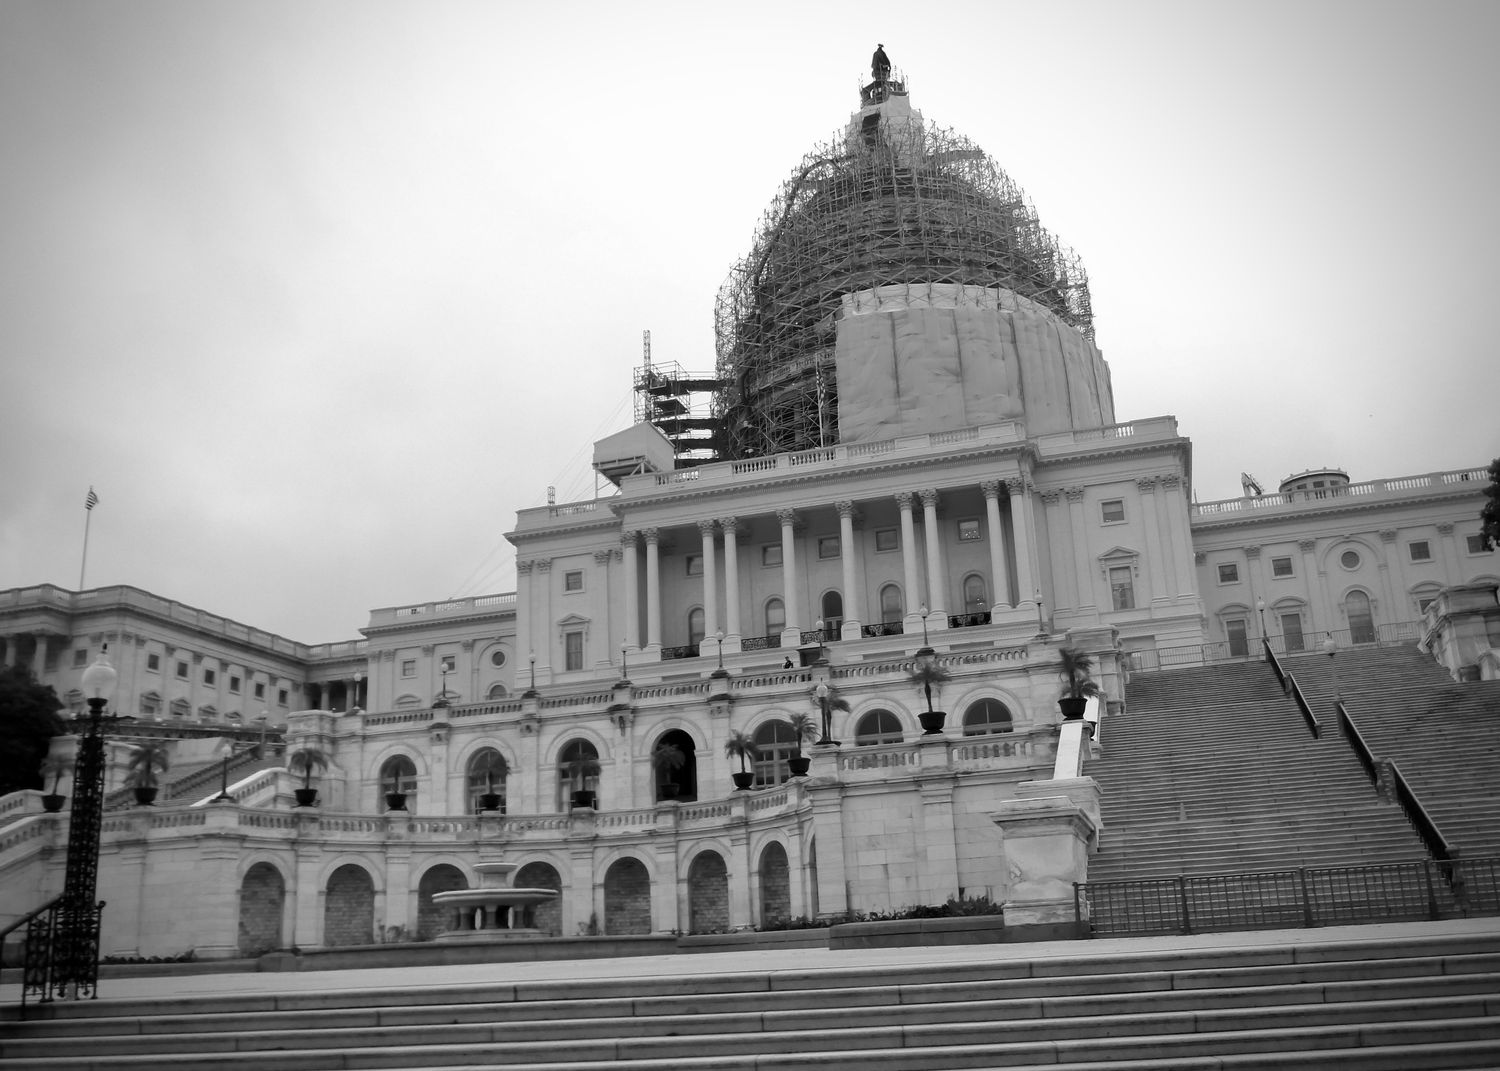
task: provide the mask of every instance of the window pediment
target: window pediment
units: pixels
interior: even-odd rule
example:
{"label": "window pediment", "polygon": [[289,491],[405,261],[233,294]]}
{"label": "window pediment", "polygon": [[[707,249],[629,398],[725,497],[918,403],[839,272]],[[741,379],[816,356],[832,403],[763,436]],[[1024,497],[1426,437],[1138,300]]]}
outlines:
{"label": "window pediment", "polygon": [[1098,556],[1097,560],[1099,564],[1101,575],[1107,579],[1111,568],[1130,567],[1132,576],[1139,575],[1139,552],[1128,548],[1117,546]]}

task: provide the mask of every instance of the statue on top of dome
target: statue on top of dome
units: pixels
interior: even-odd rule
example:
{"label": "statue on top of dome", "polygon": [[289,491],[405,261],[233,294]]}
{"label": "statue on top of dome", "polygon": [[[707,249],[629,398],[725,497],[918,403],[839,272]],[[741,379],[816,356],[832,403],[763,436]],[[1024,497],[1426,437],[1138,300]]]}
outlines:
{"label": "statue on top of dome", "polygon": [[878,83],[883,83],[888,80],[891,68],[891,64],[883,48],[883,44],[878,43],[877,48],[872,57],[871,69],[874,80]]}

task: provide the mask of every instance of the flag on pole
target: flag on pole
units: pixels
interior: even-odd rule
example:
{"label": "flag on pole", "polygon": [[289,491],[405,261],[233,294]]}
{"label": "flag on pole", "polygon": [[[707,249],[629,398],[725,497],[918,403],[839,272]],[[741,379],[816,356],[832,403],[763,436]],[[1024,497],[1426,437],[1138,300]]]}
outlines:
{"label": "flag on pole", "polygon": [[99,498],[91,485],[86,498],[86,510],[90,511],[99,503]]}

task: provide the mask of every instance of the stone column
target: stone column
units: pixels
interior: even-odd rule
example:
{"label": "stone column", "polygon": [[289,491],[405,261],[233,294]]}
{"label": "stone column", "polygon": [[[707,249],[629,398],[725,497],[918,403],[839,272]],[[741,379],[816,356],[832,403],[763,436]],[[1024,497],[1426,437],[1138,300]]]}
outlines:
{"label": "stone column", "polygon": [[35,645],[33,654],[32,665],[33,674],[38,682],[43,682],[47,657],[50,648],[51,636],[43,633],[34,633]]}
{"label": "stone column", "polygon": [[719,519],[719,524],[723,534],[725,569],[725,589],[726,601],[724,630],[726,634],[726,642],[732,642],[737,651],[742,635],[737,547],[737,517],[730,516]]}
{"label": "stone column", "polygon": [[553,560],[549,558],[537,558],[535,562],[534,586],[537,596],[537,612],[533,637],[534,645],[533,649],[539,656],[539,669],[543,672],[545,680],[550,681],[551,677],[555,638],[552,621],[551,602],[552,597],[550,572]]}
{"label": "stone column", "polygon": [[647,571],[646,581],[647,613],[647,646],[656,648],[659,652],[661,644],[661,611],[659,557],[659,534],[657,528],[652,527],[642,530],[646,545]]}
{"label": "stone column", "polygon": [[1065,510],[1062,506],[1063,489],[1050,488],[1039,491],[1047,526],[1048,542],[1052,549],[1051,569],[1052,573],[1051,614],[1057,616],[1071,613],[1078,603],[1078,576],[1061,558],[1060,549],[1069,538],[1066,534],[1070,527]]}
{"label": "stone column", "polygon": [[1035,612],[1036,607],[1035,593],[1038,589],[1038,577],[1034,547],[1035,531],[1031,495],[1033,488],[1025,478],[1007,482],[1007,490],[1010,495],[1016,547],[1018,596],[1015,607]]}
{"label": "stone column", "polygon": [[[1309,632],[1314,633],[1330,631],[1334,628],[1332,622],[1337,622],[1337,614],[1332,608],[1325,605],[1325,595],[1315,556],[1316,538],[1300,539],[1298,545],[1302,555],[1303,576],[1307,579],[1307,605],[1309,621]],[[1308,639],[1309,649],[1316,649],[1318,639],[1314,636]]]}
{"label": "stone column", "polygon": [[862,608],[857,581],[853,523],[855,511],[854,503],[850,500],[840,500],[835,503],[840,519],[840,548],[842,571],[844,620],[841,632],[841,638],[859,638],[862,619]]}
{"label": "stone column", "polygon": [[1143,524],[1150,580],[1151,605],[1165,605],[1172,599],[1168,579],[1163,562],[1163,534],[1160,529],[1155,492],[1158,478],[1146,475],[1136,481]]}
{"label": "stone column", "polygon": [[516,564],[517,583],[516,604],[516,644],[518,652],[522,655],[535,649],[535,640],[532,634],[535,616],[533,607],[532,574],[534,562],[529,559],[517,559]]}
{"label": "stone column", "polygon": [[1065,489],[1067,499],[1075,582],[1074,607],[1077,613],[1090,616],[1097,615],[1098,607],[1094,577],[1095,563],[1090,553],[1088,538],[1088,526],[1084,510],[1085,488],[1076,486]]}
{"label": "stone column", "polygon": [[1003,532],[999,507],[1000,481],[988,480],[979,484],[985,500],[991,575],[992,614],[1008,609],[1011,604]]}
{"label": "stone column", "polygon": [[[1466,582],[1461,564],[1461,557],[1455,533],[1455,525],[1451,522],[1442,522],[1435,525],[1439,535],[1438,542],[1440,546],[1439,555],[1433,555],[1442,567],[1446,586]],[[1405,592],[1403,588],[1403,608],[1393,613],[1397,620],[1405,618],[1407,611],[1404,607]]]}
{"label": "stone column", "polygon": [[794,530],[797,515],[790,508],[776,511],[781,527],[783,586],[783,597],[786,615],[786,621],[783,634],[783,646],[795,647],[799,644],[802,625],[800,600],[798,596],[798,581],[796,563],[796,546]]}
{"label": "stone column", "polygon": [[621,533],[623,565],[624,601],[624,641],[632,651],[640,648],[639,582],[638,573],[638,533],[631,529]]}
{"label": "stone column", "polygon": [[614,664],[614,655],[618,653],[618,646],[615,642],[611,619],[615,610],[611,595],[614,589],[609,576],[609,563],[617,551],[612,549],[596,550],[593,554],[601,597],[593,602],[603,620],[598,623],[601,627],[596,631],[602,642],[594,643],[598,666],[608,666]]}
{"label": "stone column", "polygon": [[918,622],[917,606],[922,603],[921,593],[918,581],[917,566],[915,555],[915,532],[912,510],[913,496],[911,492],[900,492],[894,496],[900,511],[900,533],[903,564],[904,608],[908,627],[913,627],[913,622]]}
{"label": "stone column", "polygon": [[925,489],[918,492],[922,503],[927,571],[927,604],[929,612],[935,614],[942,627],[946,626],[945,594],[947,585],[942,573],[939,548],[940,540],[937,518],[938,492],[934,489]]}
{"label": "stone column", "polygon": [[1166,542],[1165,547],[1171,557],[1171,568],[1176,581],[1176,598],[1198,601],[1196,571],[1192,558],[1190,526],[1191,519],[1182,478],[1174,473],[1159,478],[1162,493],[1159,497],[1164,515],[1163,526]]}
{"label": "stone column", "polygon": [[712,637],[720,630],[717,597],[717,572],[715,558],[715,520],[709,519],[697,521],[701,539],[703,584],[704,630],[705,639]]}

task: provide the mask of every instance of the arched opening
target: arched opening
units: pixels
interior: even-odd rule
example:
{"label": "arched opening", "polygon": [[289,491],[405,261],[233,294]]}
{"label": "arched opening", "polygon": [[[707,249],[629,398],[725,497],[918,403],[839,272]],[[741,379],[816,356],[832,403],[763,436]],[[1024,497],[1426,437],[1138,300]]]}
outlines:
{"label": "arched opening", "polygon": [[767,637],[779,637],[786,624],[784,601],[778,597],[771,597],[765,604],[765,632]]}
{"label": "arched opening", "polygon": [[487,699],[492,700],[504,699],[508,694],[506,686],[501,683],[495,683],[490,686],[487,692]]}
{"label": "arched opening", "polygon": [[260,862],[251,867],[242,880],[239,899],[238,950],[242,956],[257,956],[281,947],[285,899],[285,881],[279,870],[270,863]]}
{"label": "arched opening", "polygon": [[705,632],[705,615],[703,607],[694,607],[688,613],[688,645],[696,647],[700,646],[704,638]]}
{"label": "arched opening", "polygon": [[461,870],[451,864],[436,864],[422,874],[418,887],[418,910],[416,940],[429,941],[447,929],[453,910],[434,903],[433,896],[437,893],[468,888],[467,879]]}
{"label": "arched opening", "polygon": [[1376,642],[1376,634],[1370,597],[1363,591],[1355,590],[1346,595],[1344,607],[1349,624],[1351,644],[1367,644]]}
{"label": "arched opening", "polygon": [[[547,862],[531,862],[518,870],[512,883],[515,888],[546,888],[561,891],[562,885],[558,871]],[[533,925],[543,933],[555,936],[561,935],[561,904],[560,897],[542,902],[534,908]]]}
{"label": "arched opening", "polygon": [[[684,730],[674,729],[661,734],[652,750],[652,773],[653,799],[659,800],[675,799],[681,801],[690,801],[698,799],[695,745],[692,737]],[[659,762],[655,759],[656,751],[665,747],[675,747],[682,759],[681,766],[672,767],[670,760]]]}
{"label": "arched opening", "polygon": [[753,763],[754,783],[757,787],[778,784],[788,780],[790,773],[788,762],[796,745],[795,735],[789,723],[783,720],[777,719],[763,723],[755,732],[754,740],[758,753]]}
{"label": "arched opening", "polygon": [[600,767],[598,753],[593,744],[585,740],[575,739],[564,746],[559,754],[558,771],[557,810],[566,811],[573,806],[589,806],[597,809]]}
{"label": "arched opening", "polygon": [[775,920],[789,918],[791,914],[788,858],[781,842],[772,841],[763,849],[758,867],[760,891],[760,923],[764,925]]}
{"label": "arched opening", "polygon": [[485,795],[495,795],[499,797],[495,809],[504,814],[506,807],[506,782],[509,771],[508,763],[496,748],[487,747],[479,750],[469,760],[466,767],[466,780],[468,812],[475,813],[483,809]]}
{"label": "arched opening", "polygon": [[900,588],[895,584],[887,584],[880,589],[879,597],[882,623],[889,624],[902,622],[904,615],[904,605]]}
{"label": "arched opening", "polygon": [[417,774],[415,765],[412,759],[404,755],[396,755],[386,760],[380,770],[380,797],[377,801],[377,809],[383,811],[387,809],[387,795],[401,795],[405,797],[405,807],[413,811],[417,792]]}
{"label": "arched opening", "polygon": [[843,623],[844,613],[842,595],[838,590],[829,590],[822,595],[821,602],[821,617],[824,623],[825,632],[829,632],[833,634],[824,638],[836,638]]}
{"label": "arched opening", "polygon": [[651,930],[650,901],[651,894],[649,872],[641,861],[632,857],[625,857],[612,864],[606,872],[604,880],[604,897],[605,917],[603,921],[604,932],[610,935],[650,934]]}
{"label": "arched opening", "polygon": [[694,857],[688,871],[689,933],[723,933],[729,929],[727,867],[722,857],[714,851],[703,851]]}
{"label": "arched opening", "polygon": [[891,743],[900,743],[903,739],[903,731],[899,718],[889,710],[877,709],[862,715],[856,727],[855,746],[864,746]]}
{"label": "arched opening", "polygon": [[976,614],[988,612],[990,608],[986,581],[984,577],[977,573],[970,573],[963,580],[964,614]]}
{"label": "arched opening", "polygon": [[974,736],[1013,732],[1013,721],[1008,708],[998,700],[990,698],[983,698],[972,703],[965,712],[963,720],[963,736]]}
{"label": "arched opening", "polygon": [[325,893],[324,910],[324,946],[331,947],[371,944],[375,939],[374,928],[374,887],[372,877],[361,866],[346,864],[339,867],[330,875]]}

